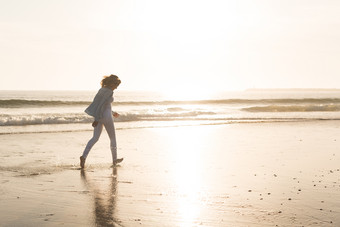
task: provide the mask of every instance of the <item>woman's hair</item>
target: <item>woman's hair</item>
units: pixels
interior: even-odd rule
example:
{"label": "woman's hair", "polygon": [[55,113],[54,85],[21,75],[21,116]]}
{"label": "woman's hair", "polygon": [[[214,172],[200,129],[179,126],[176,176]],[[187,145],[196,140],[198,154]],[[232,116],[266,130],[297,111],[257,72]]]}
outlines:
{"label": "woman's hair", "polygon": [[101,82],[101,86],[103,87],[107,86],[111,87],[113,86],[118,87],[121,82],[121,81],[118,77],[118,76],[112,74],[109,76],[104,76],[104,77]]}

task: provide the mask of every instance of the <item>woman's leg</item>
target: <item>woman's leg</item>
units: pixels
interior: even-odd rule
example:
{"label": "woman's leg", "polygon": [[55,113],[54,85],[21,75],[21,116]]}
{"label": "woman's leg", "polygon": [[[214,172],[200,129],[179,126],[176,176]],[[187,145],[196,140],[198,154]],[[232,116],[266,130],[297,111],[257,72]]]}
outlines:
{"label": "woman's leg", "polygon": [[110,147],[112,155],[112,159],[114,163],[115,162],[117,158],[117,146],[115,130],[114,123],[112,119],[108,119],[108,120],[104,122],[104,125],[110,139]]}
{"label": "woman's leg", "polygon": [[94,128],[93,137],[89,140],[85,149],[82,156],[85,160],[86,159],[90,151],[96,142],[98,141],[102,131],[103,127],[103,123],[99,121],[97,126]]}

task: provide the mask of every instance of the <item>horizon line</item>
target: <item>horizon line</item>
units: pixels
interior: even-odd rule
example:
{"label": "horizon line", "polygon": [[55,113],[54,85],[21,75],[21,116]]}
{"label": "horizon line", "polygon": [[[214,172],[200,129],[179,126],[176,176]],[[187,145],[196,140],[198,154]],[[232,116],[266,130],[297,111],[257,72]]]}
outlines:
{"label": "horizon line", "polygon": [[[311,91],[340,91],[340,88],[321,88],[312,87],[308,88],[247,88],[243,89],[227,90],[217,90],[214,92],[228,92],[257,91],[306,91],[310,90]],[[69,92],[76,91],[83,92],[92,91],[96,91],[99,89],[72,89],[74,90],[68,89],[0,89],[0,91],[14,91],[12,92],[19,91],[58,91],[63,92],[61,91]],[[131,92],[162,92],[162,90],[148,90],[138,89],[134,90],[130,89],[119,89],[116,91]]]}

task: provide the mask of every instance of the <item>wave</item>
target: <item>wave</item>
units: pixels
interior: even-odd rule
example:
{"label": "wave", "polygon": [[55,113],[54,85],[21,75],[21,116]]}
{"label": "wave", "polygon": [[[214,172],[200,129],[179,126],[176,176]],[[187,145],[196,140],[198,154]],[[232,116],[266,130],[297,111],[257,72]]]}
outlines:
{"label": "wave", "polygon": [[[89,116],[84,113],[75,113],[53,114],[28,114],[14,115],[0,114],[0,126],[24,126],[26,125],[63,124],[89,123],[93,121],[93,117]],[[177,112],[181,109],[175,110],[171,109],[161,112],[139,113],[126,113],[120,114],[119,118],[115,119],[116,122],[146,121],[158,121],[181,120],[187,120],[194,119],[200,116],[204,116],[215,115],[215,112],[207,111],[200,111],[194,110]]]}
{"label": "wave", "polygon": [[87,105],[91,103],[87,101],[59,101],[39,100],[35,100],[15,99],[10,99],[8,100],[0,100],[0,108],[11,108],[30,107],[35,107],[33,106],[39,107],[56,106],[60,106]]}
{"label": "wave", "polygon": [[[204,100],[176,101],[169,100],[161,101],[115,101],[115,105],[130,105],[134,106],[147,105],[147,106],[154,105],[179,105],[212,104],[340,104],[340,98],[323,98],[319,99],[315,98],[305,98],[301,99],[226,99]],[[90,101],[69,101],[47,100],[37,100],[15,99],[7,99],[3,100],[0,100],[0,108],[10,108],[33,107],[38,107],[61,106],[85,106],[90,104]]]}
{"label": "wave", "polygon": [[[247,107],[230,109],[216,108],[210,108],[204,109],[200,107],[198,108],[189,108],[177,107],[146,109],[144,108],[140,110],[131,110],[121,113],[119,118],[115,119],[116,122],[158,121],[194,120],[209,120],[213,121],[224,120],[242,120],[255,119],[256,120],[268,117],[265,113],[271,113],[275,112],[275,117],[278,119],[283,119],[287,116],[286,112],[304,112],[303,118],[315,117],[315,112],[332,112],[336,114],[328,117],[340,116],[337,112],[340,112],[340,105],[331,104],[327,105],[320,105],[310,104],[308,105],[279,105],[251,106]],[[40,125],[73,124],[84,123],[90,123],[93,121],[93,117],[81,112],[68,113],[41,113],[28,114],[24,113],[18,114],[0,114],[0,126],[17,126]]]}
{"label": "wave", "polygon": [[[221,122],[255,122],[272,121],[274,122],[287,121],[322,120],[338,120],[340,117],[334,116],[331,117],[327,116],[302,116],[298,118],[295,116],[290,117],[278,116],[252,116],[248,115],[242,117],[238,116],[220,115],[213,113],[201,113],[192,111],[194,112],[183,114],[173,114],[169,113],[165,114],[121,114],[119,118],[115,119],[115,122],[126,123],[134,122],[138,124],[145,122],[150,122],[150,124],[159,124],[155,122],[176,122],[181,121],[212,122],[216,123]],[[93,122],[93,118],[82,114],[75,114],[66,116],[60,115],[41,115],[24,115],[12,117],[8,116],[9,117],[0,116],[0,126],[33,126],[40,125],[46,127],[54,127],[51,125],[67,125],[71,126],[77,124],[89,124]],[[267,111],[275,112],[275,108]],[[251,111],[256,112],[256,109]]]}
{"label": "wave", "polygon": [[93,119],[93,118],[88,116],[84,114],[34,114],[32,115],[29,114],[25,115],[0,115],[0,126],[24,126],[29,125],[50,124],[57,124],[84,123],[88,123],[94,120]]}
{"label": "wave", "polygon": [[[156,124],[153,122],[139,122],[143,124],[130,124],[116,125],[116,130],[142,129],[145,128],[167,128],[172,127],[195,126],[206,126],[219,125],[242,124],[247,124],[268,123],[297,122],[320,121],[340,121],[340,118],[327,119],[323,118],[260,118],[237,118],[233,119],[218,119],[213,121],[209,120],[203,119],[192,121],[174,121],[169,124],[168,122],[161,122]],[[46,127],[36,126],[16,128],[15,130],[1,130],[0,135],[16,134],[39,133],[61,133],[80,132],[91,131],[94,129],[88,125],[81,125],[61,125],[61,127],[49,127],[47,124]],[[2,170],[0,166],[0,171]],[[41,174],[41,171],[38,172]]]}
{"label": "wave", "polygon": [[243,111],[254,112],[336,112],[340,111],[340,105],[328,104],[330,105],[278,105],[260,106],[256,106],[252,107],[242,108]]}

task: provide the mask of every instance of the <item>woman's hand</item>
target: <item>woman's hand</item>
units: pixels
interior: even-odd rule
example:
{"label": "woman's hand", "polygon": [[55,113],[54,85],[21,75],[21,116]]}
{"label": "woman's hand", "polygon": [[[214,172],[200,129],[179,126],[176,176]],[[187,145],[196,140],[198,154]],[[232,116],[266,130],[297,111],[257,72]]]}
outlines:
{"label": "woman's hand", "polygon": [[94,121],[92,124],[93,127],[96,127],[98,125],[98,121]]}
{"label": "woman's hand", "polygon": [[120,115],[116,112],[111,113],[113,114],[113,117],[118,118]]}

